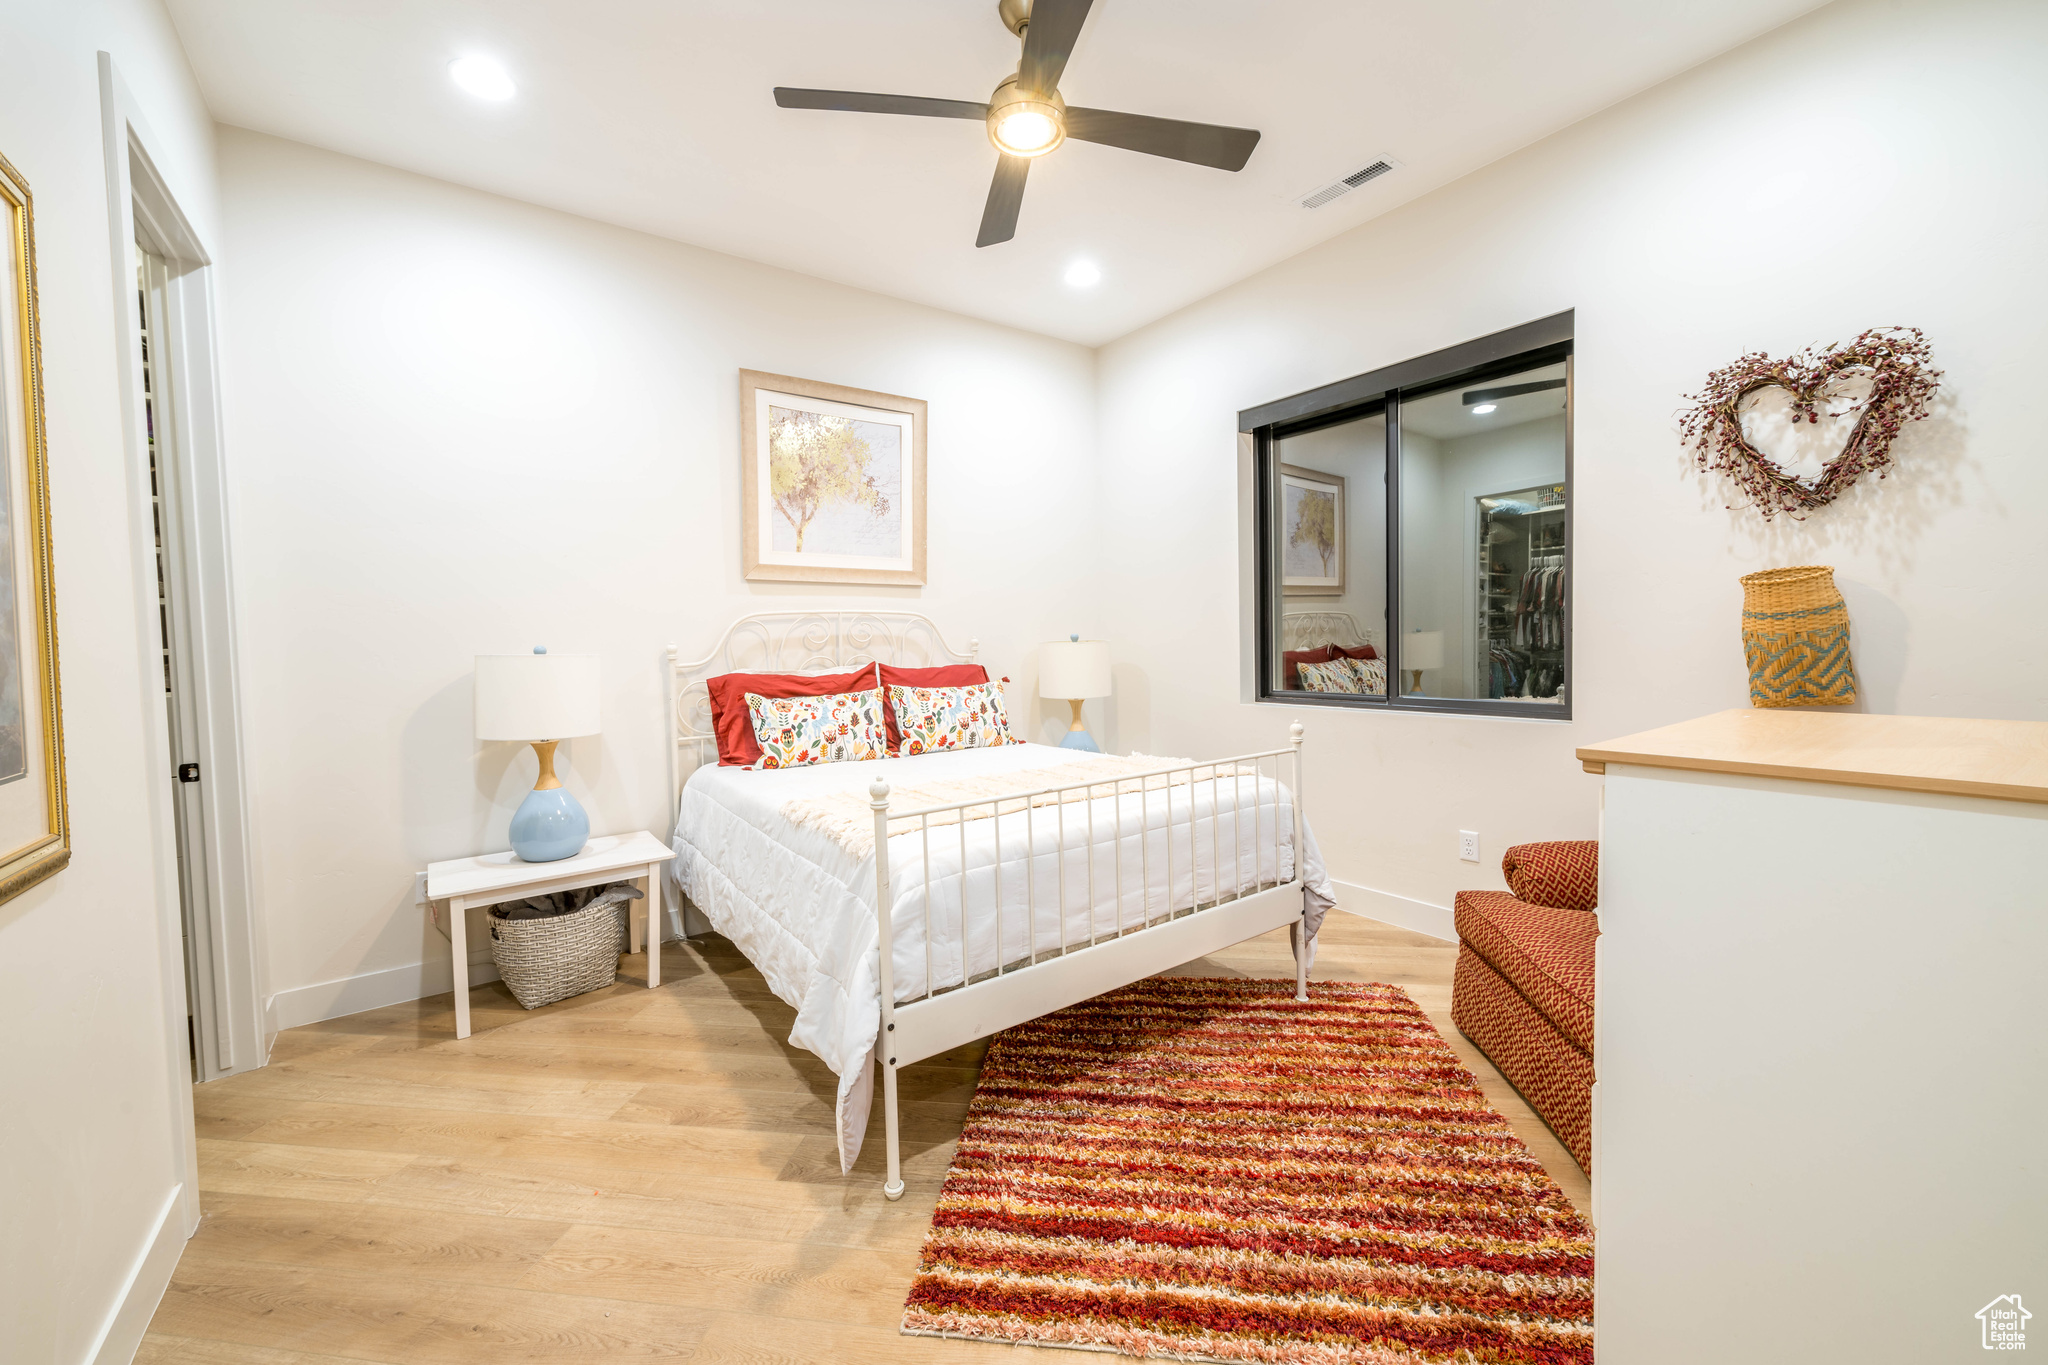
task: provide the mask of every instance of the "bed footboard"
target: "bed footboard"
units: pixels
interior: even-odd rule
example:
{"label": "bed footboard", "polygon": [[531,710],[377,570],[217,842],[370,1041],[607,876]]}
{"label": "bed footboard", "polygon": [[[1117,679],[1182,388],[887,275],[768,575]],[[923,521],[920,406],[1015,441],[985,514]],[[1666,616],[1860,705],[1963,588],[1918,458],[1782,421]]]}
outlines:
{"label": "bed footboard", "polygon": [[[1308,946],[1303,937],[1302,723],[1295,722],[1287,748],[1168,768],[1134,777],[1068,785],[905,812],[891,812],[889,784],[878,779],[869,789],[874,825],[881,1009],[875,1057],[882,1074],[888,1199],[902,1197],[897,1072],[903,1066],[1287,925],[1297,970],[1296,998],[1306,1000]],[[900,1004],[896,1001],[890,839],[907,822],[922,873],[925,994]],[[994,837],[994,970],[970,976],[966,826],[970,818],[989,818]],[[934,839],[955,839],[960,853],[960,984],[934,988],[932,876]],[[1099,804],[1108,801],[1113,927],[1095,925],[1103,902],[1096,867],[1104,859],[1096,825]],[[1005,876],[1012,888],[1022,885],[1025,951],[1012,959],[1005,921]],[[1059,926],[1058,946],[1038,946],[1040,906],[1050,897]],[[1087,935],[1069,941],[1071,895],[1084,897]],[[1138,866],[1126,869],[1127,805],[1134,807]],[[1021,822],[1023,849],[1004,854],[1004,830]],[[1126,870],[1137,873],[1137,888],[1127,916]],[[1070,853],[1081,852],[1082,872],[1069,874]],[[1291,853],[1290,876],[1281,880],[1282,850]],[[1177,891],[1181,871],[1188,875],[1185,902]],[[1049,855],[1055,871],[1048,877],[1039,871]],[[1280,819],[1283,790],[1290,818]],[[1154,870],[1164,874],[1155,896]]]}

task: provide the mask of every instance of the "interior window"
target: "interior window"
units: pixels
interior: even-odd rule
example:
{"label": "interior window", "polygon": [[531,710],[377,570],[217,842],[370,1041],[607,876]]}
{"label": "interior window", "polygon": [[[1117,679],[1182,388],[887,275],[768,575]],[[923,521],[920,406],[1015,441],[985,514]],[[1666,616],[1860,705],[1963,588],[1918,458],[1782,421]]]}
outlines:
{"label": "interior window", "polygon": [[1570,313],[1242,413],[1239,428],[1252,433],[1258,482],[1259,697],[1266,700],[1569,718],[1570,695]]}

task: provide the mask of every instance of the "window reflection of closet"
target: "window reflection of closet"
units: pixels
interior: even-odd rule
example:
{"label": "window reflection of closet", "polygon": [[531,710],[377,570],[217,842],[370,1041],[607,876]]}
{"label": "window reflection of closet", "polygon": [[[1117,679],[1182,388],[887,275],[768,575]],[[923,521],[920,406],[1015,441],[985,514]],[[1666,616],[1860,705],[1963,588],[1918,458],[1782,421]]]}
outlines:
{"label": "window reflection of closet", "polygon": [[1564,673],[1564,585],[1567,517],[1564,484],[1549,484],[1476,497],[1478,563],[1474,696],[1560,702]]}

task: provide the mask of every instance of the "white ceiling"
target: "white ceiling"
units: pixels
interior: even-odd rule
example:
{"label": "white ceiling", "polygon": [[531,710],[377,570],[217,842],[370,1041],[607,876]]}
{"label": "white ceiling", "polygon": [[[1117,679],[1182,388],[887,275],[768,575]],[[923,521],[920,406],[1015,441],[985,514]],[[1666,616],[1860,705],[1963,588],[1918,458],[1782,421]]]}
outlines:
{"label": "white ceiling", "polygon": [[1561,418],[1566,408],[1566,391],[1557,389],[1493,399],[1493,411],[1478,415],[1463,399],[1471,392],[1568,377],[1564,362],[1516,373],[1462,384],[1418,400],[1404,400],[1400,407],[1400,424],[1403,432],[1414,431],[1439,440],[1455,440],[1499,431],[1531,421]]}
{"label": "white ceiling", "polygon": [[[979,250],[972,245],[996,155],[976,122],[777,109],[769,91],[779,84],[983,100],[1018,59],[993,0],[296,0],[167,0],[213,113],[224,122],[818,276],[1092,345],[1117,337],[1818,6],[1816,0],[1747,0],[1645,5],[1639,0],[1097,0],[1061,86],[1069,103],[1261,129],[1264,140],[1237,175],[1072,141],[1033,166],[1015,241]],[[452,86],[446,63],[470,52],[498,58],[521,88],[509,104],[482,104]],[[1386,155],[1405,163],[1395,172],[1314,211],[1290,198]],[[1077,257],[1100,264],[1102,284],[1076,291],[1060,278]]]}

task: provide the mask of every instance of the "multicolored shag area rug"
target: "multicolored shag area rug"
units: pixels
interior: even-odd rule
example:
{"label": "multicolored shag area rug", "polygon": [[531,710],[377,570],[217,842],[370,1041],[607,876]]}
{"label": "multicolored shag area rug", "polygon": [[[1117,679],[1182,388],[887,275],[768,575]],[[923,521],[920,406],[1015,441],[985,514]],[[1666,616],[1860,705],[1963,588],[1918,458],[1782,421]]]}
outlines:
{"label": "multicolored shag area rug", "polygon": [[1313,983],[1310,1002],[1295,1002],[1292,981],[1155,977],[1004,1032],[992,1043],[907,1304],[903,1332],[1101,1350],[1172,1359],[1363,1364],[1592,1362],[1593,1233],[1412,1000],[1389,984]]}

